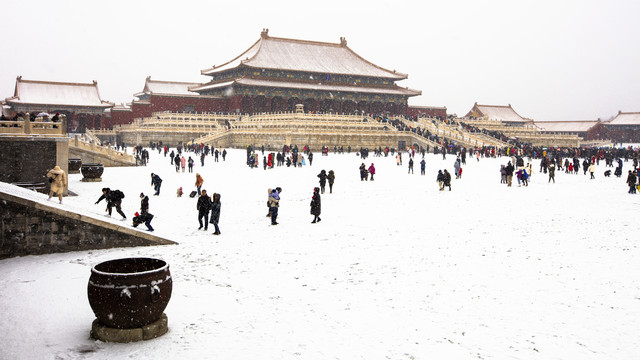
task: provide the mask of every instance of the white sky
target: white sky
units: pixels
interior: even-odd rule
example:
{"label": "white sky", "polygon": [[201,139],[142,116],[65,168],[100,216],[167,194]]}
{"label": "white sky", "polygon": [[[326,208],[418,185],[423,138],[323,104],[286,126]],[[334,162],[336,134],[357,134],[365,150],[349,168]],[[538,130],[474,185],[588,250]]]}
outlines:
{"label": "white sky", "polygon": [[263,28],[269,28],[271,36],[338,43],[341,36],[346,37],[349,47],[369,61],[386,68],[409,74],[409,78],[397,84],[422,91],[424,95],[410,99],[410,105],[447,106],[449,113],[464,115],[476,101],[481,104],[512,105],[520,115],[538,120],[589,120],[614,116],[618,110],[640,112],[640,1],[475,1],[471,0],[437,1],[328,1],[314,2],[274,0],[269,1],[111,1],[100,4],[88,1],[13,1],[1,5],[3,16],[4,53],[0,61],[0,98],[12,97],[17,76],[32,80],[83,82],[97,80],[103,100],[119,103],[131,101],[134,93],[141,91],[147,76],[157,80],[205,82],[209,78],[200,75],[200,70],[231,60],[255,42]]}

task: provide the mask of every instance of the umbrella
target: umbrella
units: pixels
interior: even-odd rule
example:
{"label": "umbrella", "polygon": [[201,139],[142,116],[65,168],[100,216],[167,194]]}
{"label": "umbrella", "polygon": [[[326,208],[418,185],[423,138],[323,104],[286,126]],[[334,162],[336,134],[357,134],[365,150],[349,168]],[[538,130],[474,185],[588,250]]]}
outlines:
{"label": "umbrella", "polygon": [[37,114],[37,117],[48,117],[51,115],[45,112],[40,112],[42,113]]}

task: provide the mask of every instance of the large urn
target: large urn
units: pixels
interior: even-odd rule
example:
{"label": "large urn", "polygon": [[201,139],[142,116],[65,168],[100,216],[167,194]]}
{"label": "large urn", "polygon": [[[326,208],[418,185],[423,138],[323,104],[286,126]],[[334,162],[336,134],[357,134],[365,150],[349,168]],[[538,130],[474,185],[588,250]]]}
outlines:
{"label": "large urn", "polygon": [[104,168],[103,164],[97,163],[88,163],[83,165],[82,163],[81,170],[83,177],[82,181],[91,181],[98,182],[102,180],[101,175],[103,174]]}
{"label": "large urn", "polygon": [[104,262],[96,265],[92,268],[88,286],[88,297],[90,305],[99,323],[111,328],[124,329],[139,328],[152,323],[160,319],[170,299],[172,291],[172,280],[168,263],[160,259],[148,258],[123,258]]}
{"label": "large urn", "polygon": [[76,174],[80,173],[80,169],[82,165],[82,159],[80,158],[69,158],[68,161],[68,173],[71,174]]}

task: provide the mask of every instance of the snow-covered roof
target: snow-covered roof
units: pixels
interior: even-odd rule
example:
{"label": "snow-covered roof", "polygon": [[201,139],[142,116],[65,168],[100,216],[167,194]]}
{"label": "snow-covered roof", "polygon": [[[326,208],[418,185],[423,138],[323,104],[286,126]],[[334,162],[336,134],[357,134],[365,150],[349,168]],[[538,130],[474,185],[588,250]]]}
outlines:
{"label": "snow-covered roof", "polygon": [[124,103],[120,103],[122,104],[117,104],[110,110],[115,111],[132,111],[131,104],[131,103],[126,104]]}
{"label": "snow-covered roof", "polygon": [[531,120],[526,119],[521,116],[514,111],[510,104],[506,106],[494,105],[480,105],[475,103],[473,109],[465,116],[481,117],[485,117],[491,120],[496,120],[506,122],[530,122]]}
{"label": "snow-covered roof", "polygon": [[553,132],[572,132],[570,133],[586,132],[599,123],[599,120],[588,120],[584,121],[535,121],[534,125],[544,131]]}
{"label": "snow-covered roof", "polygon": [[627,113],[623,112],[619,112],[617,116],[614,119],[607,123],[607,125],[640,125],[640,112],[629,112]]}
{"label": "snow-covered roof", "polygon": [[202,75],[209,75],[238,67],[242,65],[246,67],[332,74],[343,74],[361,76],[389,78],[398,80],[407,78],[407,75],[382,68],[362,58],[346,45],[346,40],[342,37],[340,44],[270,37],[267,30],[261,34],[261,38],[242,54],[230,61],[219,66],[215,66],[201,71]]}
{"label": "snow-covered roof", "polygon": [[280,81],[276,81],[261,79],[243,78],[239,78],[235,80],[216,83],[205,84],[199,87],[191,88],[192,91],[202,91],[210,89],[221,88],[227,87],[235,84],[260,87],[283,88],[288,88],[345,92],[376,93],[393,94],[398,95],[411,96],[420,95],[421,91],[398,87],[370,87],[352,86],[329,84]]}
{"label": "snow-covered roof", "polygon": [[189,87],[197,86],[200,83],[186,82],[162,81],[156,80],[152,80],[149,75],[146,79],[144,89],[139,93],[133,95],[137,97],[144,95],[157,94],[184,95],[198,95],[190,91],[189,92]]}
{"label": "snow-covered roof", "polygon": [[98,89],[97,82],[87,83],[76,83],[54,82],[31,80],[24,80],[20,75],[16,81],[14,96],[5,100],[9,104],[40,104],[64,106],[91,107],[105,108],[114,107],[113,103],[101,100]]}

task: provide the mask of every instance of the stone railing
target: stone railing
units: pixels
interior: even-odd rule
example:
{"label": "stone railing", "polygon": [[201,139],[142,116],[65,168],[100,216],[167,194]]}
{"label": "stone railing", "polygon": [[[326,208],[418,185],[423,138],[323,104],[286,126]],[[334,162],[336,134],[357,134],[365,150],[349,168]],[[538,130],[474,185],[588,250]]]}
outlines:
{"label": "stone railing", "polygon": [[279,121],[296,119],[302,121],[313,121],[318,120],[329,121],[352,122],[362,122],[365,116],[361,115],[352,115],[328,113],[311,113],[289,112],[281,112],[277,113],[268,113],[243,116],[240,121],[244,122],[247,121]]}
{"label": "stone railing", "polygon": [[58,136],[66,134],[66,119],[64,116],[60,116],[61,121],[56,122],[48,121],[43,121],[37,117],[35,121],[15,120],[14,121],[8,120],[0,120],[0,134],[17,135],[37,135]]}
{"label": "stone railing", "polygon": [[95,143],[99,145],[103,145],[102,144],[101,140],[97,137],[95,131],[97,130],[90,129],[86,129],[85,131],[85,135],[90,141],[88,142],[92,142]]}

